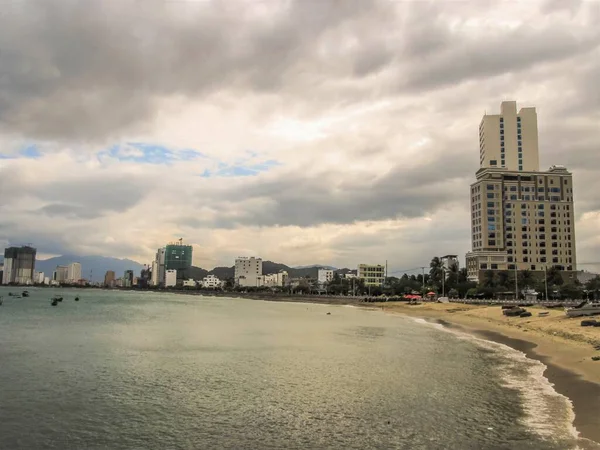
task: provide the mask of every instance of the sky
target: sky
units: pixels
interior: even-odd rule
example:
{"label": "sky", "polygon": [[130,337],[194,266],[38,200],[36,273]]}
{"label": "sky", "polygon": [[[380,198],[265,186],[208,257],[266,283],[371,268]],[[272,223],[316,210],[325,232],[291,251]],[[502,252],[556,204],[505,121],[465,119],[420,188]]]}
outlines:
{"label": "sky", "polygon": [[[538,108],[541,168],[560,163],[574,173],[578,263],[600,262],[600,26],[600,1],[540,1],[248,0],[147,0],[15,0],[2,3],[0,10],[0,246],[33,243],[41,258],[64,254],[115,256],[150,263],[157,248],[180,238],[194,246],[194,264],[206,268],[232,265],[235,257],[253,255],[290,265],[323,264],[344,267],[388,261],[390,272],[428,265],[431,257],[470,251],[469,189],[479,165],[478,128],[483,113],[498,114],[502,100]],[[600,266],[581,264],[580,268],[600,271]]]}

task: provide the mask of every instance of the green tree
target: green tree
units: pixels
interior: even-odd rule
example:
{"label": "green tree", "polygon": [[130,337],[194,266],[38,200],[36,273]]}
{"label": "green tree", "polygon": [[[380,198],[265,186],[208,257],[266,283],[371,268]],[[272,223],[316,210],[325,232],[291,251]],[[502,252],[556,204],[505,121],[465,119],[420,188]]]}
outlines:
{"label": "green tree", "polygon": [[547,270],[546,275],[546,281],[547,279],[548,286],[560,286],[563,284],[563,280],[561,276],[560,271],[554,266]]}
{"label": "green tree", "polygon": [[438,257],[433,257],[430,263],[430,269],[429,273],[430,277],[430,281],[432,285],[438,288],[441,287],[442,282],[442,278],[444,275],[444,271],[441,259]]}

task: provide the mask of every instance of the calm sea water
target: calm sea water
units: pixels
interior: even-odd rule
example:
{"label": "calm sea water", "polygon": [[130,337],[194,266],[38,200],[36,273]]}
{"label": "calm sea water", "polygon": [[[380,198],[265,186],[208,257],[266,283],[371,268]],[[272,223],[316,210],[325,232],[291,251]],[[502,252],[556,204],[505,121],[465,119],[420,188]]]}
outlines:
{"label": "calm sea water", "polygon": [[[556,393],[542,376],[543,366],[504,346],[456,334],[411,319],[348,307],[263,302],[249,300],[122,292],[30,289],[31,298],[14,299],[7,296],[9,289],[0,288],[5,303],[0,308],[0,448],[5,449],[365,449],[567,449],[576,447],[569,401]],[[49,306],[49,297],[60,292],[66,299],[56,307]]]}

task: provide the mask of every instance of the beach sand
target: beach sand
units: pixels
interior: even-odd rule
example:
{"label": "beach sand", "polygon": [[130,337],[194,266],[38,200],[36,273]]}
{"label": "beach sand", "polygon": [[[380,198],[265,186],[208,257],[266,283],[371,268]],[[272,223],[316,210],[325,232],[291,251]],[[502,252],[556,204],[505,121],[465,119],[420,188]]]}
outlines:
{"label": "beach sand", "polygon": [[[386,312],[422,318],[462,330],[486,339],[504,344],[523,352],[529,357],[543,362],[547,367],[544,375],[554,384],[556,391],[571,399],[575,412],[575,426],[583,437],[600,443],[600,361],[592,361],[591,356],[600,356],[600,351],[594,347],[600,345],[600,327],[580,327],[581,318],[567,318],[563,310],[550,310],[540,307],[525,308],[533,313],[532,317],[525,318],[504,316],[500,306],[469,305],[456,303],[426,303],[419,305],[411,305],[393,302],[375,304],[371,305]],[[540,311],[549,311],[548,317],[537,316]]]}

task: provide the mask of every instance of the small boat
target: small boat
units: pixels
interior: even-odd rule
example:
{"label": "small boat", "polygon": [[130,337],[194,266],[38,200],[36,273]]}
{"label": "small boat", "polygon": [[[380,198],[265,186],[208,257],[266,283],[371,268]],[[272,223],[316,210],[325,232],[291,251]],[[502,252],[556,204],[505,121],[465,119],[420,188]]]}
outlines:
{"label": "small boat", "polygon": [[25,297],[29,297],[29,292],[26,290],[22,292],[22,296]]}
{"label": "small boat", "polygon": [[585,316],[600,315],[600,302],[592,302],[584,301],[577,306],[570,308],[566,308],[566,315],[569,317],[578,317]]}
{"label": "small boat", "polygon": [[549,312],[545,311],[547,312],[540,312],[539,311],[538,316],[543,317],[548,316],[549,314]]}
{"label": "small boat", "polygon": [[9,296],[13,296],[13,293],[11,292],[8,293]]}
{"label": "small boat", "polygon": [[61,302],[63,301],[63,297],[58,295],[54,295],[56,296],[53,296],[52,301]]}
{"label": "small boat", "polygon": [[58,301],[53,299],[51,303],[52,306],[57,306],[58,302]]}
{"label": "small boat", "polygon": [[77,301],[79,301],[79,296],[76,296],[74,300]]}

